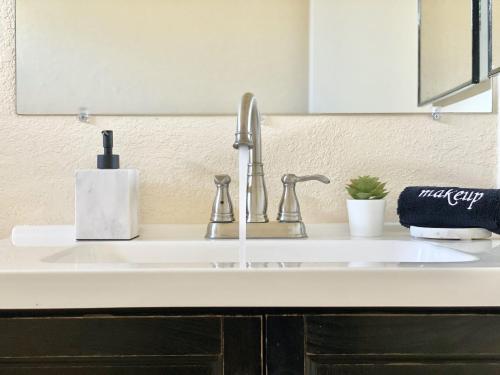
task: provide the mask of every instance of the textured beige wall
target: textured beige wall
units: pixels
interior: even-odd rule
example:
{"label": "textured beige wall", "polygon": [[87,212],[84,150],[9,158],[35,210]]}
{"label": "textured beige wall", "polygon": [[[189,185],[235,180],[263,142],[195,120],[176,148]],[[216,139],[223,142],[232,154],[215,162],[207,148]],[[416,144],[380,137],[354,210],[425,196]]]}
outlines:
{"label": "textured beige wall", "polygon": [[[75,168],[89,168],[95,164],[95,155],[100,149],[100,129],[109,128],[116,132],[116,151],[121,154],[123,166],[134,166],[141,170],[142,223],[204,223],[208,218],[214,193],[212,174],[227,173],[237,177],[237,154],[231,147],[235,125],[234,117],[98,117],[93,125],[79,124],[74,117],[20,117],[15,114],[14,0],[0,0],[0,235],[5,236],[13,225],[32,223],[42,224],[69,223],[73,222],[73,172]],[[432,121],[429,115],[371,116],[267,117],[263,128],[264,156],[269,193],[270,215],[274,217],[281,192],[280,175],[285,172],[300,174],[323,173],[331,177],[333,184],[326,186],[312,181],[297,188],[306,222],[346,221],[344,184],[349,177],[365,174],[378,175],[387,180],[390,191],[387,220],[395,220],[395,203],[400,190],[408,184],[445,184],[491,187],[495,184],[496,154],[496,117],[492,115],[444,115],[441,122]],[[234,183],[232,190],[235,202],[237,189]]]}

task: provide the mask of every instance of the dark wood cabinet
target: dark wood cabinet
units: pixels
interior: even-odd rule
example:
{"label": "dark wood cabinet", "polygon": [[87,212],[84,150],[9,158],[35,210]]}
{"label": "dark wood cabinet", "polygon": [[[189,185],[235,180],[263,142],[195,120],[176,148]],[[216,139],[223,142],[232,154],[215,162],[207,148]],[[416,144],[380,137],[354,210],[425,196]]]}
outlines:
{"label": "dark wood cabinet", "polygon": [[299,374],[318,375],[392,375],[398,374],[413,375],[470,375],[479,375],[500,374],[500,315],[492,314],[333,314],[286,316],[267,316],[267,346],[269,375],[295,375]]}
{"label": "dark wood cabinet", "polygon": [[307,371],[308,374],[322,375],[470,375],[496,375],[500,374],[499,367],[493,364],[475,364],[471,363],[465,364],[447,364],[401,363],[375,364],[371,363],[361,364],[328,364],[311,362]]}
{"label": "dark wood cabinet", "polygon": [[12,375],[37,374],[43,375],[90,374],[187,375],[241,374],[262,375],[262,316],[227,317],[215,316],[106,316],[56,317],[12,317],[0,319],[0,374]]}
{"label": "dark wood cabinet", "polygon": [[266,331],[267,373],[270,375],[301,375],[305,374],[305,347],[304,342],[305,338],[304,331],[304,317],[301,315],[270,315],[266,317]]}
{"label": "dark wood cabinet", "polygon": [[69,363],[65,365],[58,365],[41,363],[30,365],[17,365],[7,366],[0,368],[0,374],[11,375],[63,375],[67,374],[76,375],[169,375],[204,375],[221,374],[218,365],[201,363],[180,363],[183,361],[176,361],[176,363],[154,365],[150,364],[139,365],[135,363],[111,364],[105,364],[91,363],[87,364]]}
{"label": "dark wood cabinet", "polygon": [[153,311],[128,312],[118,311],[88,315],[88,311],[74,311],[69,314],[64,311],[38,312],[3,312],[0,318],[0,375],[26,375],[30,374],[51,375],[143,375],[332,375],[500,375],[500,311],[485,313],[463,311],[459,312],[439,313],[425,311],[407,312],[341,312],[332,309],[314,312],[291,309],[226,310],[205,312],[191,309],[183,312]]}

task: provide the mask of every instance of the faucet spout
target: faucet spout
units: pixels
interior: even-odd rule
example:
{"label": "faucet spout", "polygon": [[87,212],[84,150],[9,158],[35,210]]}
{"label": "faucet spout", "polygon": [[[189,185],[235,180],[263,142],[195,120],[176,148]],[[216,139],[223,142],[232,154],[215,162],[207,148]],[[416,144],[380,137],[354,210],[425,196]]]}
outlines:
{"label": "faucet spout", "polygon": [[235,141],[233,145],[234,149],[239,149],[240,145],[248,146],[250,148],[254,147],[253,137],[256,126],[257,119],[259,115],[258,113],[256,100],[254,95],[250,93],[245,93],[240,102],[237,120],[237,129],[235,135]]}
{"label": "faucet spout", "polygon": [[247,222],[254,223],[263,223],[268,222],[267,211],[267,192],[265,184],[262,160],[261,141],[261,121],[255,96],[251,93],[247,93],[242,96],[239,108],[237,122],[237,128],[233,147],[237,149],[241,146],[247,146],[249,149],[249,156],[246,207],[247,211]]}

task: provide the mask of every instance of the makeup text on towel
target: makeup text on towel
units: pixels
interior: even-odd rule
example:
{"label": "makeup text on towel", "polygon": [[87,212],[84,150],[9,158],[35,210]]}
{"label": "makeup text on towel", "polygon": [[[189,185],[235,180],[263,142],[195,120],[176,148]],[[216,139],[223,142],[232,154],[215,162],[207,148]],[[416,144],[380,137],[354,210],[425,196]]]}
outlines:
{"label": "makeup text on towel", "polygon": [[484,193],[472,191],[457,190],[453,189],[442,190],[438,190],[422,189],[418,197],[419,198],[447,199],[448,204],[451,206],[455,206],[461,202],[465,202],[465,204],[468,204],[467,209],[471,210],[474,204],[483,198]]}

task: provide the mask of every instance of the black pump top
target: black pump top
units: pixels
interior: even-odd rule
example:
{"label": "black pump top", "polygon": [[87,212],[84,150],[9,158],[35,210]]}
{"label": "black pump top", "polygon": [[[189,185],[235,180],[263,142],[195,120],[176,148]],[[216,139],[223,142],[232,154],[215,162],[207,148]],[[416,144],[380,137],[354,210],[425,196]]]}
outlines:
{"label": "black pump top", "polygon": [[109,130],[102,131],[103,139],[104,155],[98,155],[97,160],[97,169],[119,169],[119,155],[113,155],[113,131]]}

